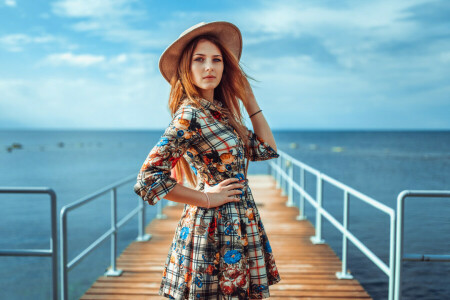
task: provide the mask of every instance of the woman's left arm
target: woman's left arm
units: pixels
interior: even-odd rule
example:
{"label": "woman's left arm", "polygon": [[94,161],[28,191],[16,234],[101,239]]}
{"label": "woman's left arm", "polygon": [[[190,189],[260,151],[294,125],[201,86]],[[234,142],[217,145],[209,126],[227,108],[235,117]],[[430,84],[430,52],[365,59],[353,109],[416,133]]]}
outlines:
{"label": "woman's left arm", "polygon": [[[263,140],[268,144],[276,151],[277,151],[275,140],[272,132],[267,121],[264,116],[262,111],[250,118],[255,134]],[[252,89],[247,79],[246,82],[246,90],[248,97],[248,103],[243,103],[250,117],[254,113],[260,110],[260,108],[253,93]]]}

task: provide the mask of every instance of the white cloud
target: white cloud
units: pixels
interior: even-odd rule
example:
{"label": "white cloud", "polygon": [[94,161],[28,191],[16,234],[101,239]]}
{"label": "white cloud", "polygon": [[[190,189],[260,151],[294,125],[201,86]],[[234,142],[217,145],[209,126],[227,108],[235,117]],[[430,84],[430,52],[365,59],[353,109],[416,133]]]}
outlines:
{"label": "white cloud", "polygon": [[262,32],[280,34],[287,34],[293,36],[297,36],[303,33],[312,33],[318,30],[321,32],[329,30],[340,30],[344,28],[351,29],[355,31],[369,29],[385,28],[394,25],[398,25],[400,19],[408,16],[405,13],[405,9],[421,3],[430,2],[425,0],[414,0],[406,2],[400,1],[354,1],[350,7],[339,7],[337,4],[334,8],[323,6],[318,2],[285,1],[281,2],[265,1],[261,9],[253,9],[249,11],[242,12],[246,17],[242,21],[245,25],[247,30],[251,32]]}
{"label": "white cloud", "polygon": [[0,37],[0,46],[6,50],[12,52],[19,52],[24,50],[24,47],[30,44],[43,44],[58,41],[54,36],[50,35],[31,36],[24,34],[18,33],[20,34],[11,34]]}
{"label": "white cloud", "polygon": [[[449,108],[448,96],[450,85],[442,83],[448,73],[447,66],[439,63],[439,55],[432,61],[428,56],[411,63],[408,58],[398,59],[386,57],[373,62],[370,67],[363,72],[350,71],[340,68],[333,68],[303,55],[272,57],[252,56],[247,53],[245,71],[261,82],[252,83],[255,95],[262,108],[269,112],[266,116],[270,124],[276,128],[437,128],[447,128],[450,124],[443,120],[436,123],[432,115],[421,113],[433,107]],[[430,65],[434,67],[425,76],[421,70],[428,69]],[[407,118],[413,118],[416,122],[411,122]],[[441,127],[434,126],[441,123]]]}
{"label": "white cloud", "polygon": [[170,120],[170,116],[167,106],[170,85],[161,76],[156,66],[158,57],[151,54],[123,53],[109,58],[104,56],[104,60],[95,65],[99,68],[99,76],[92,78],[85,78],[66,71],[64,76],[43,76],[29,80],[23,79],[0,79],[0,94],[2,98],[0,102],[1,118],[12,120],[16,123],[31,127],[72,128],[165,128]]}
{"label": "white cloud", "polygon": [[18,52],[23,50],[23,45],[26,44],[30,43],[31,39],[27,35],[21,34],[9,34],[11,35],[6,35],[1,37],[0,40],[0,45],[7,50],[11,52]]}
{"label": "white cloud", "polygon": [[[247,17],[238,16],[244,36],[244,46],[250,39],[250,44],[267,43],[272,38],[274,43],[279,43],[279,53],[267,57],[264,53],[255,55],[247,51],[245,59],[247,64],[257,69],[252,74],[259,74],[269,82],[273,80],[283,96],[288,97],[293,101],[299,95],[315,95],[313,100],[340,97],[357,108],[362,100],[370,107],[381,102],[388,107],[392,101],[406,105],[413,101],[418,105],[441,101],[446,97],[438,91],[445,87],[444,78],[448,77],[448,66],[450,42],[427,40],[429,43],[417,43],[418,39],[433,36],[426,27],[416,21],[410,8],[427,1],[353,1],[347,8],[343,5],[324,6],[317,2],[278,2],[266,1],[261,8],[240,12]],[[315,55],[314,50],[299,48],[297,54],[282,52],[284,46],[291,47],[303,37],[311,37],[334,58],[329,61],[322,60],[323,55]],[[431,99],[422,93],[426,90],[436,96]],[[366,99],[375,99],[370,106]],[[319,107],[337,107],[315,105]]]}
{"label": "white cloud", "polygon": [[[158,55],[184,28],[202,20],[226,19],[238,25],[244,36],[243,62],[246,72],[262,82],[253,84],[255,94],[273,128],[421,128],[450,127],[445,117],[435,121],[436,114],[428,114],[424,111],[443,111],[449,107],[448,98],[450,87],[447,82],[450,45],[449,41],[419,43],[421,38],[438,36],[431,28],[418,23],[410,7],[423,1],[355,1],[324,5],[316,1],[267,1],[249,8],[219,12],[211,11],[171,12],[165,16],[149,20],[149,11],[139,9],[142,3],[135,1],[93,1],[92,5],[80,0],[64,0],[52,4],[52,13],[62,17],[64,27],[76,31],[75,38],[85,36],[97,38],[95,54],[89,44],[74,50],[66,45],[62,50],[52,48],[50,54],[32,66],[42,76],[28,80],[0,79],[0,112],[5,119],[33,125],[48,126],[114,128],[165,127],[168,119],[167,105],[169,86],[158,72]],[[43,35],[36,37],[22,34],[0,37],[0,46],[11,51],[21,51],[26,45],[51,43],[52,37]],[[158,47],[158,54],[141,53],[141,47]],[[98,54],[105,45],[104,41],[118,42],[117,48],[107,43],[108,51]],[[152,22],[153,30],[141,25]],[[122,53],[124,49],[134,49],[134,53]],[[60,77],[46,75],[56,71]],[[318,44],[309,47],[309,42]]]}
{"label": "white cloud", "polygon": [[105,56],[85,54],[77,55],[67,52],[68,53],[53,54],[49,55],[44,59],[44,63],[55,65],[69,65],[74,66],[85,67],[93,65],[98,64],[105,61]]}
{"label": "white cloud", "polygon": [[441,52],[439,56],[441,61],[445,63],[450,63],[450,51],[445,51],[447,52]]}
{"label": "white cloud", "polygon": [[135,16],[139,14],[136,10],[133,10],[129,5],[137,0],[117,0],[113,1],[107,0],[92,0],[87,3],[83,0],[64,0],[53,3],[53,11],[57,14],[62,16],[84,18],[84,17],[91,18],[108,18],[128,15]]}
{"label": "white cloud", "polygon": [[107,57],[104,55],[82,54],[74,54],[70,52],[64,53],[57,53],[51,54],[47,56],[43,59],[35,64],[35,67],[55,66],[64,67],[70,66],[79,67],[90,67],[95,66],[102,70],[104,70],[108,72],[117,67],[123,67],[125,63],[134,63],[138,60],[141,60],[141,63],[146,63],[142,60],[144,60],[145,54],[128,54],[124,53],[109,57]]}
{"label": "white cloud", "polygon": [[378,55],[379,47],[385,43],[408,41],[417,38],[418,32],[424,31],[419,25],[408,19],[410,15],[407,10],[417,4],[428,2],[424,0],[415,0],[413,1],[353,1],[348,7],[336,5],[332,7],[323,6],[318,2],[285,1],[281,2],[265,1],[261,8],[241,12],[239,16],[239,22],[242,26],[243,32],[249,37],[243,41],[250,45],[272,40],[276,42],[281,38],[294,40],[303,37],[312,37],[321,43],[329,53],[335,56],[337,60],[343,67],[351,69],[356,66],[361,64],[365,65],[372,55]]}
{"label": "white cloud", "polygon": [[123,63],[127,61],[128,59],[128,55],[126,54],[119,54],[121,55],[117,55],[117,56],[112,58],[112,61],[114,61],[118,63]]}
{"label": "white cloud", "polygon": [[4,3],[5,5],[11,7],[15,7],[17,4],[15,0],[5,0]]}
{"label": "white cloud", "polygon": [[168,43],[164,34],[160,30],[151,31],[147,29],[136,28],[131,25],[140,22],[143,24],[148,24],[148,17],[145,10],[134,8],[142,4],[134,0],[118,0],[114,1],[104,0],[96,0],[88,2],[81,0],[62,0],[52,4],[52,12],[61,17],[66,17],[76,21],[70,26],[74,31],[83,32],[97,36],[107,41],[119,43],[126,42],[138,47],[162,47]]}

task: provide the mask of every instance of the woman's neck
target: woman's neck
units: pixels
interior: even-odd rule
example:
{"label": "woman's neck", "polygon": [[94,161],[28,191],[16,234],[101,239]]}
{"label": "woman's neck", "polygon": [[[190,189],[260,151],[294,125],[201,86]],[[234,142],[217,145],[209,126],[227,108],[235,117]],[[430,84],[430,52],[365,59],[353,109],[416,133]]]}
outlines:
{"label": "woman's neck", "polygon": [[214,89],[210,89],[208,90],[201,90],[201,94],[202,98],[205,98],[203,99],[210,101],[208,102],[213,102],[214,96]]}

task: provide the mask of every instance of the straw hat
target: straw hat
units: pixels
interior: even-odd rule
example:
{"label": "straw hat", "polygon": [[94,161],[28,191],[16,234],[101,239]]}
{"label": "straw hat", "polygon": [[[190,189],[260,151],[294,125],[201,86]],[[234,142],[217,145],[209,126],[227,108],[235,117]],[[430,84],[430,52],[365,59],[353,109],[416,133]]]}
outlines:
{"label": "straw hat", "polygon": [[242,50],[242,37],[239,29],[234,25],[228,22],[222,21],[218,21],[209,23],[201,22],[191,27],[184,31],[162,54],[159,61],[160,72],[169,83],[172,76],[176,74],[179,61],[182,52],[188,43],[194,38],[200,35],[209,34],[216,36],[222,43],[228,49],[232,52],[239,62]]}

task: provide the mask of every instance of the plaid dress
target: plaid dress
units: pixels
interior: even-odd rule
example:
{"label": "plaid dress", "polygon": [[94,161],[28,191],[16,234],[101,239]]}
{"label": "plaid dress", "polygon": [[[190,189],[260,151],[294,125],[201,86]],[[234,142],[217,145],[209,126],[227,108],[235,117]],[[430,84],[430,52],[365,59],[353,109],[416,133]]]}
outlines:
{"label": "plaid dress", "polygon": [[[176,229],[164,266],[159,294],[170,299],[244,299],[255,298],[260,299],[269,297],[269,286],[278,283],[280,279],[270,244],[247,181],[244,177],[244,144],[226,118],[221,112],[223,107],[220,101],[211,102],[204,99],[199,99],[201,107],[187,101],[180,106],[160,140],[149,153],[138,175],[134,190],[138,195],[145,190],[144,200],[153,206],[168,193],[177,183],[171,176],[171,170],[182,156],[187,160],[198,179],[199,183],[195,189],[202,191],[228,178],[236,177],[242,180],[244,187],[240,202],[230,202],[218,207],[208,209],[186,204]],[[250,142],[250,160],[256,161],[266,160],[280,156],[252,131],[248,130]]]}

